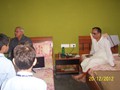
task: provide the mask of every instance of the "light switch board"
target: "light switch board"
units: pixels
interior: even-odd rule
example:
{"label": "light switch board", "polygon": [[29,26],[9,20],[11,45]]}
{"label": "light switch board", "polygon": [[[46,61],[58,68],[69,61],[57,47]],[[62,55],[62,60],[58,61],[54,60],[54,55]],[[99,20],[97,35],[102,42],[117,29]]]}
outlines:
{"label": "light switch board", "polygon": [[65,48],[69,48],[69,44],[61,44],[61,48],[64,47]]}

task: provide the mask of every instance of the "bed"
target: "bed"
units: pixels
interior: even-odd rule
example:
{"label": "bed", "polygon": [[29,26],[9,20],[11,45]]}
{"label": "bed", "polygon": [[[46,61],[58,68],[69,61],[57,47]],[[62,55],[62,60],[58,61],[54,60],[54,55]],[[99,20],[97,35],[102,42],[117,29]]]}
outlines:
{"label": "bed", "polygon": [[[108,64],[107,64],[96,66],[90,69],[89,73],[87,75],[86,79],[87,83],[91,90],[111,90],[115,89],[113,90],[119,90],[120,88],[120,84],[119,86],[120,81],[119,77],[120,73],[120,58],[118,54],[118,47],[117,45],[111,48],[113,55],[115,59],[114,61],[115,63],[115,67],[112,67]],[[79,36],[79,53],[83,60],[83,58],[86,58],[85,55],[90,53],[91,45],[91,40],[90,36]]]}
{"label": "bed", "polygon": [[45,66],[40,68],[34,68],[33,67],[34,73],[35,71],[34,76],[44,80],[47,84],[47,90],[54,90],[54,78],[53,74],[54,76],[53,71],[53,58],[52,60],[53,52],[53,42],[52,37],[31,37],[31,39],[33,43],[33,47],[35,48],[36,52],[36,57],[44,57],[44,62]]}

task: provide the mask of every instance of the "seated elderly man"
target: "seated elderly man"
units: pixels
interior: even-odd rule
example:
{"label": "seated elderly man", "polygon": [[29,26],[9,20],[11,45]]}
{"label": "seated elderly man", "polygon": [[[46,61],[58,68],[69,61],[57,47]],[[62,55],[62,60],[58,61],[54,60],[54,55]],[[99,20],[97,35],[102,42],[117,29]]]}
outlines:
{"label": "seated elderly man", "polygon": [[15,30],[14,35],[15,33],[15,37],[11,39],[9,46],[8,54],[9,52],[8,58],[12,60],[14,58],[13,55],[13,51],[16,46],[22,44],[30,44],[32,47],[32,41],[31,41],[29,37],[28,39],[28,37],[24,35],[24,29],[21,27],[16,27]]}

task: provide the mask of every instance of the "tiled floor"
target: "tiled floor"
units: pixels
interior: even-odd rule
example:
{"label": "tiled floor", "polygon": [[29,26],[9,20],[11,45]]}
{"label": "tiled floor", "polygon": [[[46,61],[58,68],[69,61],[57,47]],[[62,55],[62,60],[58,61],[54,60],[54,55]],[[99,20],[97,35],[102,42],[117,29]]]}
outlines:
{"label": "tiled floor", "polygon": [[55,90],[89,90],[89,89],[86,83],[78,82],[71,77],[71,75],[55,75],[54,78],[55,86]]}

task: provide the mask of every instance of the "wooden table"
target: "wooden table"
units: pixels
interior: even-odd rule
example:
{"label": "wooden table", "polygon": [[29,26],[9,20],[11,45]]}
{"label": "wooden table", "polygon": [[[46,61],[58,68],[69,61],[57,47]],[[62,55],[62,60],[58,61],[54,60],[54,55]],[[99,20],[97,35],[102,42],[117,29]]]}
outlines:
{"label": "wooden table", "polygon": [[55,58],[55,74],[79,74],[80,58],[72,57],[68,58],[64,57],[66,58],[56,57]]}

